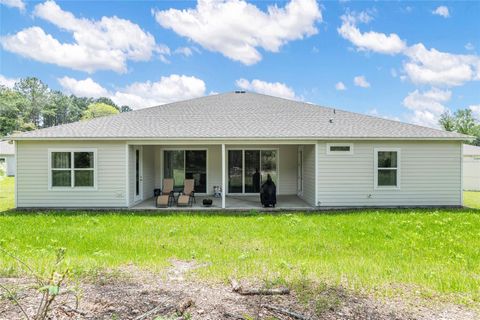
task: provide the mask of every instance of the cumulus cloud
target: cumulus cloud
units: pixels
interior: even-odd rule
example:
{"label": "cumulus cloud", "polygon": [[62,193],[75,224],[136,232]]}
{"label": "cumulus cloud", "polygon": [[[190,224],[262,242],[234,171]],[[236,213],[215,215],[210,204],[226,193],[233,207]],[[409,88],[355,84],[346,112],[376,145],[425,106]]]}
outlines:
{"label": "cumulus cloud", "polygon": [[439,128],[438,122],[440,115],[448,109],[443,105],[451,99],[452,93],[450,90],[442,90],[437,88],[433,88],[428,91],[421,92],[418,90],[411,92],[404,98],[403,103],[405,107],[412,111],[412,114],[408,116],[408,119],[415,124],[431,127]]}
{"label": "cumulus cloud", "polygon": [[116,17],[103,17],[98,21],[75,17],[72,13],[61,9],[54,1],[47,1],[35,6],[34,16],[41,18],[68,32],[72,33],[74,42],[70,43],[62,43],[51,35],[46,33],[42,28],[36,26],[24,29],[16,34],[2,37],[2,45],[5,50],[42,62],[54,64],[91,73],[97,70],[112,70],[118,72],[127,72],[127,60],[140,61],[149,61],[154,53],[161,55],[169,54],[169,48],[163,45],[157,45],[153,36],[130,21]]}
{"label": "cumulus cloud", "polygon": [[404,72],[413,83],[418,84],[425,84],[435,86],[459,86],[469,81],[480,80],[480,57],[476,55],[469,55],[455,54],[439,51],[434,48],[428,49],[421,43],[410,46],[406,46],[406,41],[402,40],[399,36],[393,33],[389,35],[373,31],[362,33],[357,26],[358,22],[368,23],[372,18],[368,13],[363,12],[359,13],[347,13],[341,17],[342,23],[341,27],[337,29],[341,36],[352,43],[360,51],[369,51],[386,54],[403,54],[407,58],[403,65]]}
{"label": "cumulus cloud", "polygon": [[337,30],[340,35],[345,39],[348,40],[356,46],[358,51],[371,51],[386,54],[396,54],[401,52],[406,48],[406,44],[397,34],[393,33],[386,35],[387,34],[371,31],[362,33],[356,25],[358,22],[367,23],[373,18],[367,13],[363,11],[357,14],[347,13],[341,17],[342,25]]}
{"label": "cumulus cloud", "polygon": [[468,108],[473,111],[472,112],[475,118],[480,121],[480,104],[476,104],[478,105],[470,105]]}
{"label": "cumulus cloud", "polygon": [[473,55],[464,55],[441,52],[435,49],[427,49],[423,44],[419,43],[408,48],[405,53],[410,60],[404,63],[404,68],[408,76],[414,83],[421,84],[439,85],[448,86],[458,86],[463,84],[468,81],[476,80],[480,80],[480,57]]}
{"label": "cumulus cloud", "polygon": [[269,95],[280,97],[288,99],[298,99],[295,94],[294,90],[283,83],[277,82],[266,82],[261,80],[255,79],[251,81],[241,78],[236,81],[236,86],[242,89],[259,93]]}
{"label": "cumulus cloud", "polygon": [[0,86],[4,86],[8,88],[13,88],[15,84],[19,79],[11,78],[6,77],[0,74]]}
{"label": "cumulus cloud", "polygon": [[108,91],[100,85],[90,78],[87,78],[83,80],[77,80],[73,78],[68,77],[58,78],[60,84],[68,93],[73,94],[77,96],[84,97],[91,97],[96,98],[101,97],[105,97],[109,95]]}
{"label": "cumulus cloud", "polygon": [[267,12],[263,12],[254,5],[243,0],[226,0],[220,1],[198,0],[196,8],[182,10],[174,9],[153,11],[156,21],[165,28],[171,29],[178,34],[188,38],[208,50],[218,52],[231,59],[247,65],[255,64],[263,58],[258,48],[273,52],[278,52],[282,46],[288,42],[318,33],[315,23],[322,20],[321,11],[316,0],[291,0],[285,7],[269,6]]}
{"label": "cumulus cloud", "polygon": [[448,18],[450,15],[448,7],[444,6],[438,6],[434,11],[433,9],[432,14],[441,16],[445,18]]}
{"label": "cumulus cloud", "polygon": [[471,51],[475,50],[475,46],[470,42],[469,42],[467,43],[466,43],[464,47],[466,48],[464,49]]}
{"label": "cumulus cloud", "polygon": [[14,8],[18,8],[19,10],[24,11],[25,9],[25,3],[21,0],[0,0],[0,4],[10,7]]}
{"label": "cumulus cloud", "polygon": [[341,82],[337,82],[335,86],[335,89],[339,91],[342,91],[347,89],[344,83],[340,81]]}
{"label": "cumulus cloud", "polygon": [[361,87],[364,88],[369,88],[370,86],[370,84],[365,77],[365,76],[361,75],[363,76],[355,76],[353,80],[355,86]]}
{"label": "cumulus cloud", "polygon": [[103,96],[111,98],[117,105],[128,105],[134,109],[138,109],[197,97],[204,96],[206,91],[206,87],[204,81],[193,76],[189,76],[172,74],[173,75],[161,77],[159,81],[153,82],[149,81],[145,82],[136,82],[125,87],[110,91],[106,89],[90,78],[79,80],[67,77],[58,79],[65,91],[88,97],[96,97]]}

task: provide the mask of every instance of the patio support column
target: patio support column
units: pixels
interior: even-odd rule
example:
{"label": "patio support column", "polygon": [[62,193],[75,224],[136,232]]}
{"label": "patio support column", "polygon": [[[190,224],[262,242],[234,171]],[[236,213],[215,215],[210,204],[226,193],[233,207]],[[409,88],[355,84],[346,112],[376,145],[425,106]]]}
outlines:
{"label": "patio support column", "polygon": [[222,208],[226,208],[226,177],[225,173],[226,169],[226,157],[225,152],[226,154],[225,148],[225,144],[222,144],[222,167],[221,165],[222,171]]}

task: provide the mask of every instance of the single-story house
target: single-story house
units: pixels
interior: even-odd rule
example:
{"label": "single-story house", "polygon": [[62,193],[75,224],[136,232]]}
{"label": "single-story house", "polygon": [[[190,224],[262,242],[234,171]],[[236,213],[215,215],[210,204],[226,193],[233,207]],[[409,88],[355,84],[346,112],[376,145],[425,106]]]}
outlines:
{"label": "single-story house", "polygon": [[252,208],[261,207],[253,175],[260,173],[262,183],[270,174],[277,187],[277,208],[456,206],[462,206],[462,142],[470,137],[459,134],[326,107],[259,94],[237,91],[158,106],[115,115],[17,134],[10,137],[15,143],[17,162],[15,199],[17,208],[55,207],[116,208],[153,208],[153,189],[162,187],[163,178],[174,178],[175,188],[181,189],[186,178],[194,179],[197,198],[195,206],[201,207],[200,198],[211,197],[215,188],[222,190],[220,198],[214,198],[214,208]]}
{"label": "single-story house", "polygon": [[16,166],[15,157],[15,148],[13,143],[9,143],[8,141],[0,141],[0,168],[2,168],[7,176],[14,176],[15,174],[15,164]]}
{"label": "single-story house", "polygon": [[465,144],[463,148],[463,176],[464,190],[475,191],[480,191],[480,147]]}

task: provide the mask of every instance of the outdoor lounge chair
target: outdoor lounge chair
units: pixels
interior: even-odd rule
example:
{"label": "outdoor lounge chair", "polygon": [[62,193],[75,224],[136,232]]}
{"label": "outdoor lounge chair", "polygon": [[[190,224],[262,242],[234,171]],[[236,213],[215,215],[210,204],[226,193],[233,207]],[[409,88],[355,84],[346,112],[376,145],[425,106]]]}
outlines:
{"label": "outdoor lounge chair", "polygon": [[172,205],[175,201],[174,190],[173,191],[174,184],[174,180],[172,179],[164,179],[163,182],[163,189],[162,189],[155,193],[154,198],[155,206],[158,207],[168,207]]}
{"label": "outdoor lounge chair", "polygon": [[192,206],[195,201],[194,188],[194,179],[185,179],[184,182],[184,189],[181,193],[180,191],[177,201],[177,205],[180,206]]}

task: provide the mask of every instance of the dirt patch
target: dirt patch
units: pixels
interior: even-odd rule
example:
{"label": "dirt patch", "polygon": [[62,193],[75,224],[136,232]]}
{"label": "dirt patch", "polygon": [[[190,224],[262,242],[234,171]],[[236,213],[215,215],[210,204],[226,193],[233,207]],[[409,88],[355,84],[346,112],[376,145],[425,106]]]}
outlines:
{"label": "dirt patch", "polygon": [[[92,279],[86,279],[77,287],[81,297],[77,308],[73,294],[64,293],[58,300],[66,303],[63,307],[56,306],[51,314],[51,319],[140,319],[145,320],[162,319],[296,319],[292,316],[273,310],[267,306],[292,312],[303,316],[307,319],[323,319],[328,320],[347,319],[364,320],[385,319],[429,319],[433,320],[452,319],[480,319],[474,311],[455,305],[445,305],[429,308],[418,305],[407,305],[400,301],[379,301],[369,297],[356,297],[339,288],[326,288],[315,295],[315,299],[307,299],[303,292],[293,290],[289,295],[257,296],[244,296],[232,291],[231,286],[219,283],[208,283],[190,280],[187,274],[192,270],[204,267],[193,262],[181,261],[172,261],[172,266],[163,274],[155,274],[133,267],[126,267],[112,275],[106,273]],[[32,282],[23,278],[0,278],[2,284],[14,289],[15,297],[24,305],[27,314],[33,314],[39,301],[38,293],[32,286]],[[2,295],[0,299],[0,319],[10,320],[22,318],[19,310],[7,295]],[[259,284],[242,283],[246,286],[258,286]]]}

